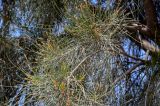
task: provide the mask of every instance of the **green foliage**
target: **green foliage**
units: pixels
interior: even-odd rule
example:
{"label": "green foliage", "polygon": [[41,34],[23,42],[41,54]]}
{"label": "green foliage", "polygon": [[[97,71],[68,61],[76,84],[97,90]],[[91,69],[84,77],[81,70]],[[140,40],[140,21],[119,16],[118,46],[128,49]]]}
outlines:
{"label": "green foliage", "polygon": [[[17,99],[27,94],[25,101],[26,105],[31,103],[39,105],[38,103],[43,103],[47,106],[82,106],[127,105],[126,102],[130,101],[137,102],[139,95],[141,96],[143,92],[142,90],[147,91],[150,85],[146,85],[150,79],[153,79],[153,82],[157,80],[156,77],[150,78],[150,75],[153,76],[160,74],[153,71],[159,69],[159,53],[155,55],[151,55],[152,57],[151,61],[141,60],[143,54],[141,49],[138,50],[134,43],[128,40],[128,36],[132,35],[123,28],[128,24],[127,14],[123,12],[123,8],[105,9],[101,8],[102,3],[98,2],[98,5],[93,5],[85,0],[28,0],[23,2],[19,0],[15,2],[16,7],[12,10],[20,12],[15,14],[12,21],[25,30],[25,34],[31,34],[31,37],[26,36],[16,37],[13,40],[6,37],[0,37],[0,63],[2,59],[3,64],[0,64],[1,71],[6,73],[5,79],[11,82],[13,78],[14,80],[11,85],[16,85],[18,81],[24,87],[16,92],[20,92],[12,100],[16,101],[15,105],[18,104]],[[59,27],[60,32],[64,27],[64,32],[57,35],[53,35],[53,29]],[[132,67],[138,62],[145,62],[132,70]],[[111,0],[107,0],[107,4]],[[9,27],[5,29],[9,30]],[[129,51],[125,51],[129,48]],[[135,101],[133,97],[136,97]],[[158,90],[159,85],[157,85]],[[131,42],[131,44],[127,43]]]}
{"label": "green foliage", "polygon": [[[60,105],[68,105],[66,106],[75,105],[91,105],[89,104],[102,105],[108,103],[111,99],[115,99],[114,94],[114,90],[111,84],[113,82],[111,74],[111,69],[110,64],[112,56],[109,50],[111,48],[114,50],[113,44],[118,40],[119,36],[122,36],[122,29],[120,29],[121,22],[124,20],[118,12],[114,11],[109,11],[103,14],[106,20],[102,20],[97,14],[90,10],[89,5],[84,3],[80,3],[79,5],[76,4],[77,7],[73,7],[74,11],[66,13],[66,17],[70,24],[65,27],[65,31],[71,35],[69,36],[50,36],[48,33],[46,40],[41,40],[42,44],[38,44],[39,51],[37,53],[38,57],[37,58],[37,64],[34,68],[33,75],[27,74],[27,81],[26,86],[30,86],[30,95],[37,99],[37,101],[42,101],[46,104],[50,106],[57,104]],[[102,74],[104,69],[106,66],[105,73],[106,74]],[[104,101],[104,98],[108,98],[108,101]],[[34,93],[34,95],[31,94]]]}
{"label": "green foliage", "polygon": [[[95,12],[91,7],[90,9],[90,4],[84,3],[80,3],[79,5],[75,5],[75,7],[73,7],[73,11],[72,11],[66,15],[68,16],[67,18],[70,23],[65,29],[65,31],[72,34],[72,36],[77,37],[77,38],[82,40],[83,41],[89,40],[92,42],[100,40],[104,40],[103,39],[103,37],[108,37],[104,39],[110,39],[109,37],[117,36],[115,35],[119,32],[122,32],[123,29],[120,28],[120,26],[123,21],[125,17],[122,16],[120,12],[119,14],[118,11],[116,11],[111,10],[105,11],[104,9],[103,14],[100,9]],[[97,15],[97,13],[103,15],[103,18],[105,19],[101,19],[100,16]]]}

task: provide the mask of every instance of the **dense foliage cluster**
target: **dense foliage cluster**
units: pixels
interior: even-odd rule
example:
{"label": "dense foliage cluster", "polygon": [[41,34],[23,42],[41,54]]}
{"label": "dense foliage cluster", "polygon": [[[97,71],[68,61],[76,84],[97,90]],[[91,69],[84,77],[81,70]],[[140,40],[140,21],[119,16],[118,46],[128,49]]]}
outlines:
{"label": "dense foliage cluster", "polygon": [[121,106],[125,105],[130,106],[158,106],[160,99],[160,85],[159,81],[160,71],[160,28],[159,24],[160,16],[160,4],[159,0],[1,0],[0,5],[1,16],[0,17],[0,90],[0,105],[7,105],[14,106],[14,105],[41,106]]}

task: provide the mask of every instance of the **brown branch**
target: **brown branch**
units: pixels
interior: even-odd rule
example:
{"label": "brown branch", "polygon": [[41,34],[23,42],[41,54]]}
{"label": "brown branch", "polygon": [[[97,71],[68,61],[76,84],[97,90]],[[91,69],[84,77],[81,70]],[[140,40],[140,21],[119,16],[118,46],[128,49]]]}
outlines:
{"label": "brown branch", "polygon": [[128,76],[127,75],[132,73],[135,69],[144,64],[145,63],[142,62],[138,63],[125,72],[125,73],[116,79],[113,83],[114,86],[116,83],[124,78],[126,77],[124,76]]}
{"label": "brown branch", "polygon": [[153,3],[153,0],[144,0],[144,7],[147,23],[147,28],[148,26],[150,33],[151,31],[152,36],[153,34],[154,36],[159,29],[158,28],[158,23],[156,11],[155,7]]}
{"label": "brown branch", "polygon": [[143,47],[144,48],[152,52],[153,53],[159,53],[160,51],[159,47],[157,46],[155,46],[146,40],[142,39],[141,42],[141,43]]}
{"label": "brown branch", "polygon": [[159,41],[160,43],[160,26],[159,28],[158,23],[156,11],[155,7],[153,3],[153,0],[143,0],[144,2],[144,7],[145,13],[147,24],[148,25],[144,25],[140,23],[136,22],[127,22],[127,25],[124,27],[128,30],[132,32],[135,32],[139,31],[139,33],[145,35],[145,36],[153,41],[155,41],[155,43],[160,44]]}
{"label": "brown branch", "polygon": [[[132,32],[137,32],[138,31],[143,34],[149,36],[151,35],[148,31],[148,27],[145,25],[135,22],[129,23],[131,22],[128,23],[127,21],[128,25],[124,25],[124,27],[128,30]],[[153,36],[151,36],[151,37],[152,37]]]}
{"label": "brown branch", "polygon": [[[158,47],[158,45],[154,45],[150,42],[144,39],[139,39],[136,35],[132,34],[131,35],[133,38],[131,38],[132,41],[135,42],[135,44],[140,47],[145,51],[149,50],[150,54],[156,54],[160,52],[160,48]],[[134,39],[133,39],[134,38]]]}
{"label": "brown branch", "polygon": [[153,35],[149,32],[151,31],[148,31],[148,27],[139,23],[135,22],[131,23],[127,23],[129,24],[124,26],[129,32],[135,32],[132,34],[131,35],[132,38],[131,38],[133,42],[135,42],[137,45],[138,46],[143,48],[141,49],[148,50],[153,53],[157,53],[160,52],[160,50],[158,46],[155,46],[148,41],[144,39],[140,39],[136,36],[133,34],[139,31],[139,33],[145,35],[152,40],[156,42],[154,43],[160,44],[158,43],[160,39],[160,36],[157,36],[158,40],[157,41],[153,40],[155,39],[155,36],[151,36]]}
{"label": "brown branch", "polygon": [[121,54],[129,58],[136,60],[136,61],[147,62],[147,60],[144,60],[140,58],[135,57],[130,55],[125,52],[121,52]]}

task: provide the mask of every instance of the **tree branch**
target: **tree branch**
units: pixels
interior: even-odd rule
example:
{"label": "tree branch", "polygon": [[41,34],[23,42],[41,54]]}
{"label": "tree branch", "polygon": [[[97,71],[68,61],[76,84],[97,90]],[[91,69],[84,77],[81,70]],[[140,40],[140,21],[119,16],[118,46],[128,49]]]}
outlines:
{"label": "tree branch", "polygon": [[156,42],[154,43],[160,44],[159,41],[160,43],[160,28],[158,24],[157,16],[155,7],[153,3],[153,0],[143,0],[144,2],[144,7],[145,13],[147,24],[148,25],[144,25],[140,23],[136,22],[126,22],[129,24],[125,25],[125,27],[126,29],[132,32],[136,32],[139,31],[139,33],[144,35],[148,38],[154,41]]}
{"label": "tree branch", "polygon": [[125,78],[126,75],[130,74],[138,67],[142,65],[145,65],[143,64],[145,63],[141,62],[136,64],[128,70],[122,75],[116,79],[113,83],[113,85],[116,84],[116,83],[124,78]]}
{"label": "tree branch", "polygon": [[147,23],[147,27],[148,27],[150,32],[151,32],[152,35],[155,35],[158,30],[159,30],[158,25],[157,16],[155,7],[153,3],[153,0],[144,0],[144,7]]}
{"label": "tree branch", "polygon": [[[135,33],[139,31],[139,33],[145,35],[152,40],[154,41],[156,42],[155,43],[159,44],[158,41],[159,43],[160,37],[160,36],[157,36],[157,40],[155,41],[155,36],[153,34],[153,37],[148,28],[148,27],[142,24],[135,22],[132,23],[128,23],[128,25],[124,25],[124,26],[129,32],[133,32]],[[153,53],[157,53],[160,52],[160,51],[159,47],[152,44],[148,41],[144,39],[139,39],[136,35],[132,34],[131,33],[132,41],[134,41],[137,45],[138,46],[143,48],[141,49],[148,50]]]}
{"label": "tree branch", "polygon": [[[136,35],[134,36],[134,34],[131,34],[131,35],[133,38],[130,39],[134,42],[135,42],[136,45],[142,48],[144,51],[147,51],[148,50],[150,51],[150,54],[155,54],[155,53],[159,53],[160,52],[160,48],[158,47],[158,45],[154,45],[152,43],[144,39],[141,39],[137,37]],[[133,39],[134,38],[134,39]]]}

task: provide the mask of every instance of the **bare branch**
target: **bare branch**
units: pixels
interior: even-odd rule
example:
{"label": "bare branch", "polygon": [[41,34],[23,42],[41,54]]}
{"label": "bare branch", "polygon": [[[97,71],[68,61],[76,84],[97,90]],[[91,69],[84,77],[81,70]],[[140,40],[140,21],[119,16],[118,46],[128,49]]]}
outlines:
{"label": "bare branch", "polygon": [[[151,36],[151,35],[148,30],[148,27],[145,25],[138,23],[134,22],[132,23],[128,23],[128,25],[123,26],[128,30],[132,32],[137,32],[138,31],[143,34],[151,37],[153,37],[155,36]],[[153,39],[154,38],[152,38],[152,39]]]}
{"label": "bare branch", "polygon": [[144,64],[145,63],[142,62],[138,63],[125,72],[124,74],[119,77],[114,81],[113,85],[116,84],[116,83],[124,78],[125,78],[125,76],[132,73],[135,69]]}

